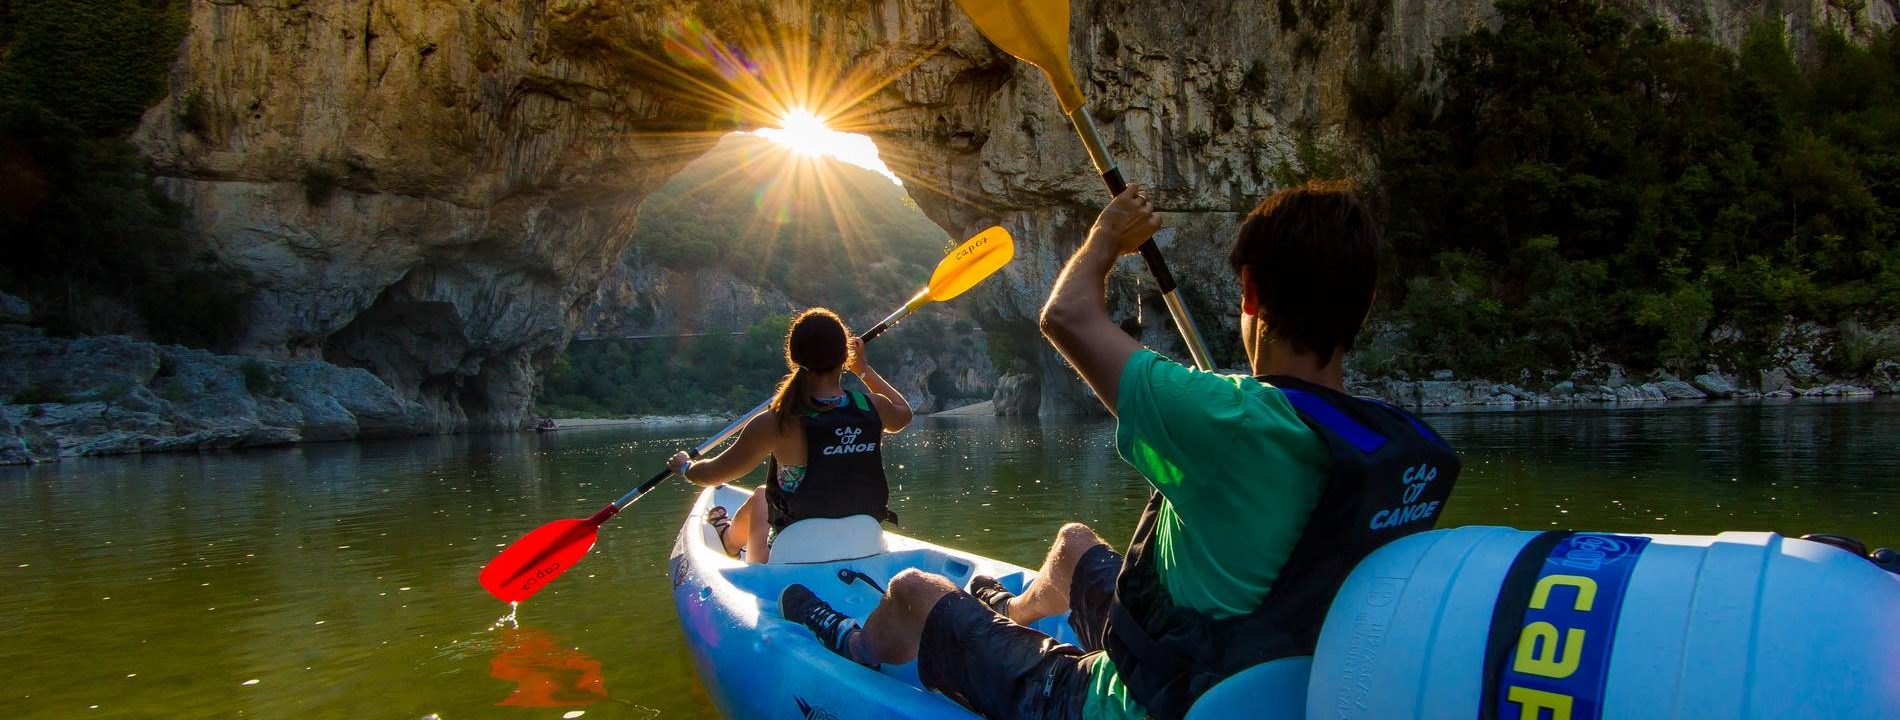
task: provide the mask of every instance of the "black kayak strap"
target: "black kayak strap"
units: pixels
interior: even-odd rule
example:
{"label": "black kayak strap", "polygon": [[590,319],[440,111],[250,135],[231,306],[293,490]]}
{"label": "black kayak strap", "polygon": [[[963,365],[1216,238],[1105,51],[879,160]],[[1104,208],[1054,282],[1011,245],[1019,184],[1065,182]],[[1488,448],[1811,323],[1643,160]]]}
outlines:
{"label": "black kayak strap", "polygon": [[1139,663],[1150,670],[1150,676],[1185,678],[1191,670],[1200,668],[1166,647],[1156,642],[1141,626],[1123,603],[1116,601],[1109,604],[1107,629],[1131,651],[1132,657],[1139,659]]}
{"label": "black kayak strap", "polygon": [[1497,703],[1490,701],[1497,696],[1501,672],[1519,642],[1518,629],[1522,626],[1528,607],[1525,602],[1552,549],[1574,533],[1570,531],[1546,531],[1529,540],[1513,560],[1502,581],[1495,603],[1485,650],[1483,676],[1483,701],[1479,707],[1479,720],[1498,720]]}

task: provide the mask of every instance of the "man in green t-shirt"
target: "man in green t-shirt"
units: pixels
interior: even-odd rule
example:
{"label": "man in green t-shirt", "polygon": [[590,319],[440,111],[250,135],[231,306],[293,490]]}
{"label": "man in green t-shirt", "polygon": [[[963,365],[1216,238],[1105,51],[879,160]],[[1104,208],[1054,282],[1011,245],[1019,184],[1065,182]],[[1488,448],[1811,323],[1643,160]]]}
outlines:
{"label": "man in green t-shirt", "polygon": [[[1311,653],[1329,600],[1353,564],[1387,541],[1431,526],[1458,470],[1457,457],[1425,424],[1396,408],[1343,394],[1342,360],[1372,306],[1379,238],[1370,215],[1346,186],[1313,183],[1276,194],[1260,204],[1242,224],[1229,258],[1241,286],[1240,333],[1252,376],[1212,374],[1182,366],[1138,345],[1104,310],[1107,276],[1119,257],[1132,252],[1160,227],[1144,192],[1132,187],[1109,204],[1060,275],[1042,314],[1042,330],[1118,420],[1116,449],[1155,489],[1125,559],[1084,524],[1063,525],[1037,577],[1017,596],[989,577],[975,577],[966,592],[947,578],[910,569],[891,579],[887,595],[861,627],[796,584],[781,596],[781,613],[806,624],[833,650],[868,665],[917,661],[920,681],[990,718],[1177,718],[1211,685],[1246,667],[1280,657]],[[1061,643],[1025,625],[1066,612],[1077,644]]]}

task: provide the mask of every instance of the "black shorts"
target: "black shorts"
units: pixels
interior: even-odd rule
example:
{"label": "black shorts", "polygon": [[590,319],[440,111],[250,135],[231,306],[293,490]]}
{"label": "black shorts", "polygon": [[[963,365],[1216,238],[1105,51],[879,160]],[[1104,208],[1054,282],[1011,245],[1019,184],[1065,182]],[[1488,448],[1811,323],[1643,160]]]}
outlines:
{"label": "black shorts", "polygon": [[1072,720],[1081,717],[1094,663],[1102,659],[1100,645],[1122,558],[1106,545],[1098,545],[1083,554],[1070,584],[1070,621],[1082,646],[1060,643],[1042,632],[1008,621],[964,591],[947,594],[932,607],[924,626],[918,661],[920,679],[927,688],[937,690],[986,717],[1001,720]]}

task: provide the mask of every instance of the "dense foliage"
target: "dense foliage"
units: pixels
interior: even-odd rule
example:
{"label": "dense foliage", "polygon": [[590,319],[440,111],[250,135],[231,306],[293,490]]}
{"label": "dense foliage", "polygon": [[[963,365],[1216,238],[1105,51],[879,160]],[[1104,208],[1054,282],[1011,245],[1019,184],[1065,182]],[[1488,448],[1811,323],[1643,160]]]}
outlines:
{"label": "dense foliage", "polygon": [[752,325],[743,336],[714,335],[670,340],[629,340],[607,339],[573,343],[544,377],[537,411],[545,415],[616,416],[646,414],[739,411],[757,404],[768,396],[784,373],[781,345],[790,318],[774,314]]}
{"label": "dense foliage", "polygon": [[[791,318],[774,314],[755,323],[741,335],[711,335],[673,339],[603,339],[574,342],[544,377],[536,412],[549,416],[578,417],[741,412],[770,397],[786,370],[781,346]],[[969,347],[978,342],[976,329],[969,321],[947,321],[927,311],[914,316],[866,349],[873,365],[888,374],[891,362],[908,351],[938,355],[952,342]],[[957,390],[947,376],[939,374],[925,380],[931,393],[940,398],[957,398]]]}
{"label": "dense foliage", "polygon": [[224,345],[241,330],[244,280],[192,256],[182,223],[183,210],[160,194],[125,136],[164,89],[164,77],[185,27],[184,3],[135,0],[0,0],[0,254],[0,290],[31,299],[40,322],[58,333],[135,332],[166,341],[212,347]]}
{"label": "dense foliage", "polygon": [[[1887,31],[1860,45],[1824,31],[1798,61],[1777,23],[1754,27],[1738,51],[1633,22],[1592,0],[1499,0],[1499,23],[1440,43],[1431,67],[1372,68],[1352,78],[1350,100],[1356,135],[1378,159],[1377,191],[1393,253],[1382,301],[1412,330],[1386,369],[1420,373],[1443,367],[1494,377],[1514,377],[1523,369],[1564,368],[1594,353],[1633,364],[1699,372],[1707,364],[1756,368],[1790,318],[1835,326],[1846,343],[1900,313],[1900,41]],[[1877,352],[1843,352],[1830,359],[1837,373],[1863,372]]]}

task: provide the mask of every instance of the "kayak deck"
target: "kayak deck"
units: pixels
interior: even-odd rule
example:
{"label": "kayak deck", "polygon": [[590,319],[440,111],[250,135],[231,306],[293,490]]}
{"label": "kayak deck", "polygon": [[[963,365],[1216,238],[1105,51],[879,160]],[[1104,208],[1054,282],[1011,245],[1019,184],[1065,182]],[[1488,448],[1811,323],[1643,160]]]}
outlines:
{"label": "kayak deck", "polygon": [[[990,575],[1017,592],[1035,575],[1025,568],[862,525],[843,523],[816,534],[789,527],[774,544],[773,563],[753,564],[725,555],[714,529],[705,522],[706,512],[717,505],[734,514],[750,493],[733,487],[703,490],[688,514],[675,546],[671,569],[676,603],[691,654],[706,686],[725,716],[809,718],[832,716],[972,717],[961,706],[920,686],[915,661],[871,670],[838,656],[821,646],[806,628],[781,617],[778,598],[788,584],[802,583],[839,611],[862,622],[878,603],[890,578],[907,568],[940,574],[964,588],[974,575]],[[1064,642],[1075,640],[1064,615],[1043,620],[1032,626]],[[861,535],[866,532],[881,533],[881,543]],[[864,556],[867,541],[881,546]],[[780,557],[814,560],[807,562],[781,562]]]}

